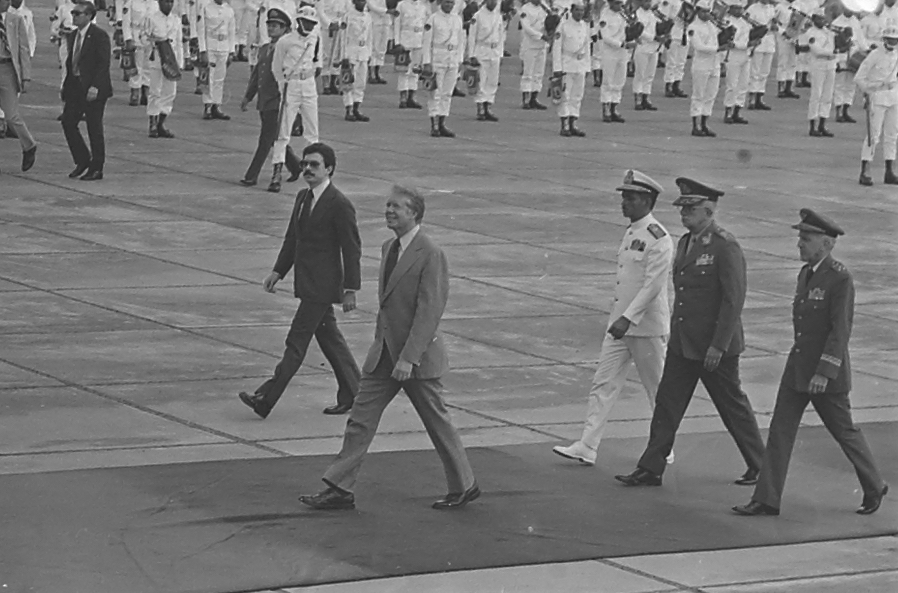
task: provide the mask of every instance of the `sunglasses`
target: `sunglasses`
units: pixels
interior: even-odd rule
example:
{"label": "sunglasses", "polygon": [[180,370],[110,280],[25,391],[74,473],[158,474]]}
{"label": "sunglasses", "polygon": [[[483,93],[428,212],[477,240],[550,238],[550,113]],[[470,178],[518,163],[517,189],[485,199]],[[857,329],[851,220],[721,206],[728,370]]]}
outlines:
{"label": "sunglasses", "polygon": [[73,10],[69,13],[74,16],[85,15],[87,14],[87,12],[82,10]]}
{"label": "sunglasses", "polygon": [[301,169],[311,168],[312,169],[317,169],[321,167],[322,163],[315,161],[301,160],[299,163]]}

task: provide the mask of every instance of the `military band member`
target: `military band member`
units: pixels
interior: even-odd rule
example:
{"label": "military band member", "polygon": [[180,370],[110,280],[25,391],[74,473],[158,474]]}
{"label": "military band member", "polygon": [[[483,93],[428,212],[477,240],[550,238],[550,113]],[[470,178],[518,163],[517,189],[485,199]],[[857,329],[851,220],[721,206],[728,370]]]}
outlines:
{"label": "military band member", "polygon": [[554,78],[563,80],[562,99],[557,108],[561,123],[560,135],[568,137],[572,136],[581,137],[586,135],[575,124],[580,115],[580,108],[584,92],[585,79],[590,67],[590,37],[588,25],[583,20],[584,9],[580,0],[574,0],[570,9],[570,18],[564,19],[558,28],[552,50],[553,68]]}
{"label": "military band member", "polygon": [[303,125],[303,137],[310,145],[319,141],[318,96],[316,78],[320,74],[319,57],[320,50],[317,14],[312,6],[303,6],[297,11],[296,29],[282,36],[276,44],[272,60],[272,72],[281,89],[282,99],[278,137],[274,144],[272,160],[273,164],[273,172],[268,191],[276,193],[281,189],[282,173],[294,120],[299,113],[302,117]]}
{"label": "military band member", "polygon": [[836,69],[836,61],[834,34],[827,26],[827,19],[822,9],[817,9],[812,16],[813,27],[809,30],[807,39],[810,58],[811,87],[807,117],[809,121],[809,135],[813,137],[831,137],[834,135],[824,126],[832,108]]}
{"label": "military band member", "polygon": [[173,11],[174,4],[173,0],[158,0],[158,10],[151,10],[145,18],[141,34],[141,42],[148,50],[147,65],[149,80],[147,112],[149,119],[149,138],[174,138],[174,134],[165,127],[165,122],[172,110],[177,91],[177,82],[164,77],[157,43],[168,41],[173,49],[178,65],[183,64],[182,21],[180,16]]}
{"label": "military band member", "polygon": [[137,74],[130,76],[128,82],[130,91],[129,106],[146,105],[148,99],[149,77],[147,69],[147,60],[150,48],[141,41],[141,28],[150,11],[157,11],[156,0],[116,0],[116,10],[122,20],[122,31],[124,43],[126,48],[134,51],[134,58]]}
{"label": "military band member", "polygon": [[671,330],[662,377],[658,388],[648,444],[633,473],[615,477],[628,486],[660,486],[668,455],[672,450],[676,434],[699,379],[705,387],[726,428],[733,438],[748,468],[735,483],[742,485],[755,485],[760,470],[764,446],[750,401],[741,388],[739,361],[744,345],[741,315],[746,293],[746,262],[736,237],[716,225],[714,217],[721,191],[683,177],[676,179],[681,195],[673,204],[681,208],[681,219],[688,232],[678,242],[673,265],[674,306],[671,317]]}
{"label": "military band member", "polygon": [[356,122],[366,122],[371,121],[369,117],[360,112],[360,107],[364,99],[365,88],[368,80],[368,64],[371,57],[371,51],[373,36],[372,17],[366,9],[366,0],[352,0],[353,7],[347,11],[343,21],[344,33],[344,50],[341,57],[348,61],[353,74],[354,81],[351,89],[343,89],[343,102],[345,110],[344,120]]}
{"label": "military band member", "polygon": [[861,172],[859,181],[861,185],[869,186],[873,184],[869,171],[870,163],[873,159],[880,136],[883,136],[883,149],[885,164],[884,184],[898,184],[898,176],[893,168],[898,150],[898,48],[898,21],[893,25],[889,25],[882,30],[882,41],[880,46],[872,50],[860,66],[855,76],[855,81],[858,87],[866,96],[869,124],[869,136],[865,139],[861,152]]}
{"label": "military band member", "polygon": [[847,112],[853,103],[856,92],[856,87],[853,73],[846,68],[849,55],[857,51],[865,51],[869,50],[868,44],[862,33],[860,22],[855,15],[839,4],[834,4],[832,9],[838,11],[838,16],[831,21],[834,27],[851,29],[851,42],[847,47],[837,48],[836,63],[836,71],[834,89],[834,103],[836,111],[835,121],[841,123],[856,123],[855,119]]}
{"label": "military band member", "polygon": [[61,71],[60,86],[66,77],[65,66],[68,54],[68,48],[67,44],[68,34],[75,30],[70,11],[76,7],[72,0],[64,0],[59,3],[53,18],[51,18],[51,42],[57,43],[57,54]]}
{"label": "military band member", "polygon": [[228,67],[234,58],[237,46],[236,20],[233,8],[222,0],[212,0],[201,4],[198,10],[197,21],[198,40],[200,55],[200,63],[209,67],[209,85],[203,92],[204,120],[230,120],[230,116],[224,114],[221,110],[224,83]]}
{"label": "military band member", "polygon": [[384,64],[389,39],[392,37],[393,17],[386,4],[386,0],[368,0],[368,7],[372,24],[372,37],[370,67],[368,74],[368,84],[386,84],[386,80],[381,77],[381,68]]}
{"label": "military band member", "polygon": [[601,90],[601,97],[604,122],[624,123],[625,119],[617,113],[617,107],[621,100],[623,87],[626,81],[626,71],[631,49],[634,47],[634,42],[626,42],[626,30],[627,22],[621,13],[623,4],[621,0],[610,0],[601,14],[599,23],[602,49],[603,84]]}
{"label": "military band member", "polygon": [[595,464],[597,450],[606,427],[609,415],[625,384],[632,360],[635,365],[652,409],[662,373],[666,345],[670,327],[670,313],[667,288],[673,256],[673,243],[669,234],[651,213],[663,187],[648,176],[638,171],[629,170],[617,190],[621,192],[621,207],[623,214],[630,222],[617,253],[618,265],[614,299],[607,329],[603,340],[597,369],[589,393],[587,415],[581,438],[569,446],[557,446],[552,449],[557,454],[591,466]]}
{"label": "military band member", "polygon": [[651,9],[651,0],[638,0],[638,7],[636,11],[636,17],[644,27],[633,54],[634,68],[634,78],[632,83],[636,111],[655,111],[658,109],[648,100],[651,94],[661,48],[661,44],[656,36],[656,27],[659,21],[657,17]]}
{"label": "military band member", "polygon": [[852,327],[855,291],[851,275],[847,268],[830,256],[836,241],[845,232],[832,220],[809,209],[801,209],[801,221],[792,227],[799,231],[798,247],[801,260],[807,263],[799,273],[793,307],[794,344],[788,356],[779,387],[758,483],[748,504],[734,507],[732,511],[745,516],[779,515],[789,462],[804,411],[811,404],[854,468],[864,494],[858,514],[867,515],[877,511],[888,489],[878,470],[864,435],[852,420],[850,403],[851,375],[848,345]]}
{"label": "military band member", "polygon": [[498,8],[498,0],[486,0],[484,4],[475,14],[467,36],[467,53],[469,61],[473,58],[480,67],[480,81],[475,101],[477,108],[477,119],[481,121],[499,121],[491,110],[498,88],[501,58],[503,53],[504,25],[503,17]]}
{"label": "military band member", "polygon": [[339,73],[339,64],[332,63],[341,23],[349,7],[349,2],[345,0],[319,0],[316,5],[318,18],[320,23],[322,78],[323,85],[322,94],[327,95],[338,95],[337,80]]}
{"label": "military band member", "polygon": [[749,122],[743,118],[740,113],[745,104],[749,81],[751,63],[750,58],[750,53],[758,43],[751,44],[749,37],[751,26],[742,16],[744,8],[743,0],[731,0],[729,8],[730,16],[727,21],[729,25],[735,27],[735,33],[731,47],[727,52],[727,71],[725,95],[724,99],[725,113],[724,122],[728,124],[746,124]]}
{"label": "military band member", "polygon": [[397,6],[398,15],[394,22],[395,52],[400,53],[404,51],[409,51],[409,63],[407,71],[398,75],[398,88],[400,95],[399,108],[408,108],[421,109],[422,107],[414,98],[418,82],[418,71],[422,65],[424,27],[429,16],[430,12],[424,0],[401,0]]}
{"label": "military band member", "polygon": [[759,44],[750,51],[750,72],[748,100],[747,109],[768,110],[772,109],[763,100],[776,48],[776,33],[771,25],[776,15],[775,0],[758,0],[748,7],[747,14],[754,22],[771,27],[761,40]]}
{"label": "military band member", "polygon": [[685,66],[687,58],[688,46],[685,31],[686,24],[681,15],[683,0],[662,0],[659,5],[659,11],[668,18],[674,20],[674,24],[671,30],[671,40],[666,52],[664,77],[665,87],[665,97],[672,98],[684,98],[688,95],[679,87],[685,75]]}
{"label": "military band member", "polygon": [[716,137],[716,133],[708,128],[707,122],[712,113],[714,103],[719,90],[721,51],[728,48],[721,47],[718,41],[718,28],[711,21],[710,9],[713,5],[713,0],[699,0],[696,6],[697,16],[695,20],[687,29],[687,36],[693,50],[692,69],[692,93],[690,109],[692,120],[692,136]]}
{"label": "military band member", "polygon": [[538,101],[538,96],[543,87],[543,79],[545,71],[548,46],[550,41],[545,28],[545,20],[548,14],[542,6],[539,0],[531,0],[521,8],[520,21],[521,29],[520,54],[523,64],[520,87],[522,94],[522,107],[526,110],[534,109],[543,110],[548,108]]}
{"label": "military band member", "polygon": [[461,17],[452,10],[456,0],[440,0],[440,9],[432,14],[426,21],[422,43],[422,53],[423,69],[425,73],[432,73],[436,75],[436,86],[428,100],[428,111],[431,121],[431,137],[455,137],[454,133],[445,126],[445,120],[449,114],[459,66],[463,56],[464,49],[463,45],[464,39]]}
{"label": "military band member", "polygon": [[[812,58],[808,51],[799,51],[796,56],[796,86],[800,88],[810,88],[811,85],[809,77],[810,73]],[[820,9],[822,9],[822,4],[821,0],[795,0],[791,3],[793,8],[807,15],[812,15]],[[797,41],[798,45],[803,47],[808,45],[809,33],[810,26],[807,30],[799,35]]]}
{"label": "military band member", "polygon": [[787,37],[788,28],[793,12],[791,8],[792,0],[779,0],[776,10],[776,19],[778,31],[776,37],[778,98],[800,99],[800,95],[793,91],[797,69],[797,58],[795,40]]}

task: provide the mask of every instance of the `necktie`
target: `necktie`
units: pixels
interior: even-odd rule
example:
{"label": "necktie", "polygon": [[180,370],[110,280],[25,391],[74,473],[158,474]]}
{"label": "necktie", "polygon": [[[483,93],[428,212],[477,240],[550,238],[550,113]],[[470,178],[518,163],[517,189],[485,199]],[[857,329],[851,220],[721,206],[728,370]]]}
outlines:
{"label": "necktie", "polygon": [[82,32],[79,28],[79,30],[76,34],[75,46],[74,48],[72,60],[73,74],[76,76],[80,75],[79,63],[82,44]]}
{"label": "necktie", "polygon": [[310,190],[303,202],[299,218],[300,224],[303,225],[307,223],[311,212],[311,206],[314,196]]}
{"label": "necktie", "polygon": [[814,274],[814,270],[812,266],[808,265],[807,268],[806,280],[806,284],[809,284]]}
{"label": "necktie", "polygon": [[5,13],[0,13],[0,45],[4,46],[11,53],[8,43],[6,28],[5,23]]}
{"label": "necktie", "polygon": [[398,238],[393,243],[387,255],[384,272],[384,286],[386,286],[398,261],[400,246],[400,242]]}

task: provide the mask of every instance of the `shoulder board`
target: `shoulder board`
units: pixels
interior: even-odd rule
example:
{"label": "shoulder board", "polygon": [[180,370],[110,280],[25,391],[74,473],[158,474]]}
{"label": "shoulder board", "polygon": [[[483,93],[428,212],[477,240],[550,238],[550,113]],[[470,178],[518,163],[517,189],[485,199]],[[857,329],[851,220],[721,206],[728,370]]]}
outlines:
{"label": "shoulder board", "polygon": [[656,239],[659,239],[667,235],[667,233],[659,224],[653,223],[648,225],[647,229],[652,236]]}
{"label": "shoulder board", "polygon": [[841,273],[848,273],[848,269],[839,261],[833,260],[831,266],[834,271]]}
{"label": "shoulder board", "polygon": [[713,232],[725,240],[729,242],[731,241],[735,241],[736,239],[734,235],[728,231],[720,227],[716,227]]}

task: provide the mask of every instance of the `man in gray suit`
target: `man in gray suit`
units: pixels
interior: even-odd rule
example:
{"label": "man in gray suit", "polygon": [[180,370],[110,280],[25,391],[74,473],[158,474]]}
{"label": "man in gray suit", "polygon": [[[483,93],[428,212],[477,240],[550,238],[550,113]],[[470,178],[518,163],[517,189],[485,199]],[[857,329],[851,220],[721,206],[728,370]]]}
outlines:
{"label": "man in gray suit", "polygon": [[420,226],[425,210],[424,199],[414,190],[395,186],[387,202],[385,214],[387,225],[397,236],[383,243],[379,282],[379,307],[374,340],[366,359],[359,391],[347,422],[342,449],[322,478],[328,488],[317,494],[300,496],[300,502],[319,510],[354,509],[353,489],[364,457],[372,441],[384,410],[400,389],[404,390],[421,418],[443,464],[448,484],[448,495],[432,504],[435,509],[460,508],[481,495],[464,448],[443,401],[441,377],[448,368],[448,360],[439,325],[447,301],[449,288],[448,265],[443,251],[426,236]]}
{"label": "man in gray suit", "polygon": [[0,0],[0,108],[5,114],[8,126],[15,130],[23,150],[22,171],[27,172],[34,165],[37,145],[19,112],[18,94],[25,92],[25,82],[30,80],[31,66],[30,49],[25,22],[21,16],[9,12],[10,0]]}

